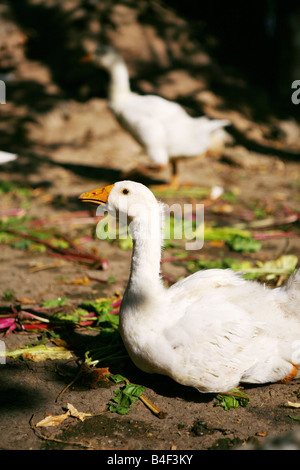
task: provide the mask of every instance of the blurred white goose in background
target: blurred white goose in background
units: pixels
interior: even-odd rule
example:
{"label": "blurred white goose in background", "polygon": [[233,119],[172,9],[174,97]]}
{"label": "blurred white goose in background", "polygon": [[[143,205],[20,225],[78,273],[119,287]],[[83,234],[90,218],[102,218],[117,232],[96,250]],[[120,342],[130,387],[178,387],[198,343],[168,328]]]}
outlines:
{"label": "blurred white goose in background", "polygon": [[16,160],[17,156],[18,155],[14,154],[4,151],[0,151],[0,163],[1,165],[12,161]]}
{"label": "blurred white goose in background", "polygon": [[82,194],[79,200],[99,205],[105,204],[108,211],[128,216],[133,242],[133,250],[129,280],[120,308],[120,332],[127,351],[135,365],[146,372],[166,375],[183,385],[195,387],[202,392],[226,392],[236,387],[240,383],[253,383],[260,384],[269,382],[286,381],[299,376],[300,360],[300,270],[296,271],[284,286],[272,289],[253,281],[246,280],[239,274],[229,269],[214,269],[199,271],[166,289],[163,284],[160,275],[162,236],[162,204],[158,203],[152,192],[142,184],[130,181],[123,181]]}
{"label": "blurred white goose in background", "polygon": [[178,187],[177,161],[184,158],[202,156],[215,147],[221,148],[228,139],[229,135],[222,129],[231,123],[227,120],[209,119],[205,117],[192,118],[179,104],[155,95],[140,95],[131,91],[128,71],[125,62],[112,46],[100,46],[93,54],[89,54],[82,58],[83,62],[90,62],[108,71],[110,79],[108,98],[110,108],[122,126],[126,130],[139,142],[158,169],[164,168],[169,162],[172,166],[172,178],[171,185]]}

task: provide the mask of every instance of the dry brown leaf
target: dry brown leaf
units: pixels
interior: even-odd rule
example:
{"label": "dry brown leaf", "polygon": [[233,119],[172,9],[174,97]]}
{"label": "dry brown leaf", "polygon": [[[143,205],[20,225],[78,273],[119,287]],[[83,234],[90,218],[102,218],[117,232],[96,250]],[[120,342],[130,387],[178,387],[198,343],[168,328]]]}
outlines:
{"label": "dry brown leaf", "polygon": [[262,430],[258,432],[257,431],[256,436],[265,437],[267,435],[266,431]]}
{"label": "dry brown leaf", "polygon": [[87,277],[80,277],[70,282],[70,284],[77,285],[89,285],[90,283],[90,279]]}
{"label": "dry brown leaf", "polygon": [[82,374],[81,380],[84,385],[90,388],[94,389],[98,388],[99,384],[105,382],[109,382],[107,375],[111,375],[108,367],[106,368],[94,368],[88,369],[83,371]]}
{"label": "dry brown leaf", "polygon": [[51,342],[57,346],[59,346],[64,348],[68,348],[68,343],[64,340],[60,338],[51,338]]}
{"label": "dry brown leaf", "polygon": [[64,420],[71,416],[79,419],[83,422],[86,417],[92,416],[92,414],[88,413],[79,412],[72,404],[68,403],[66,413],[58,415],[51,415],[51,414],[47,416],[36,424],[35,426],[38,427],[44,427],[57,426],[61,424]]}
{"label": "dry brown leaf", "polygon": [[46,416],[43,420],[39,421],[36,425],[36,427],[40,427],[57,426],[59,425],[66,419],[70,416],[70,412],[69,409],[66,413],[59,415],[50,415]]}
{"label": "dry brown leaf", "polygon": [[19,298],[15,299],[20,303],[25,304],[33,304],[37,302],[36,300],[33,300],[25,298]]}
{"label": "dry brown leaf", "polygon": [[213,247],[223,247],[225,246],[225,242],[222,240],[211,240],[210,242],[209,240],[209,245]]}
{"label": "dry brown leaf", "polygon": [[92,416],[93,415],[89,413],[79,412],[72,404],[68,403],[67,407],[69,412],[71,416],[79,419],[83,422],[86,417]]}
{"label": "dry brown leaf", "polygon": [[300,408],[300,403],[294,402],[292,402],[288,401],[287,403],[289,407],[298,408]]}
{"label": "dry brown leaf", "polygon": [[67,349],[61,346],[57,346],[53,347],[46,347],[43,349],[35,348],[30,348],[30,351],[24,351],[22,354],[22,358],[25,360],[31,360],[37,362],[44,361],[48,359],[63,359],[67,360],[72,358],[72,352]]}
{"label": "dry brown leaf", "polygon": [[86,277],[81,277],[77,278],[72,281],[69,281],[59,280],[56,282],[60,284],[75,285],[88,285],[90,284],[90,280],[89,278],[85,276]]}
{"label": "dry brown leaf", "polygon": [[234,209],[232,205],[230,204],[223,204],[221,205],[217,205],[213,207],[212,208],[212,212],[216,213],[227,214],[232,213]]}

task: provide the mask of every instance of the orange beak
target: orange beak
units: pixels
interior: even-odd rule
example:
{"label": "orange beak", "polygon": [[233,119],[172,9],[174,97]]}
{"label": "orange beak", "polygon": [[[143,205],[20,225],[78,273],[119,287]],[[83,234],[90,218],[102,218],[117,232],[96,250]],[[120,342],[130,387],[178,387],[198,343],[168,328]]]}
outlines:
{"label": "orange beak", "polygon": [[80,58],[80,62],[84,63],[89,62],[91,62],[92,58],[92,54],[88,54]]}
{"label": "orange beak", "polygon": [[84,193],[79,196],[79,200],[96,205],[103,205],[107,203],[110,192],[112,189],[114,185],[109,185],[102,188],[97,189],[89,191]]}

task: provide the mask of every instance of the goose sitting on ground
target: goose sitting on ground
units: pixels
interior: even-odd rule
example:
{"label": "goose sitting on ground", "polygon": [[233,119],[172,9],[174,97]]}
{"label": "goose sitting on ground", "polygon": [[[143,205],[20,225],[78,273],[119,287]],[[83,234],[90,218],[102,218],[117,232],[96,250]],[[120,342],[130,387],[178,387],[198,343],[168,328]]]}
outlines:
{"label": "goose sitting on ground", "polygon": [[121,181],[103,188],[90,191],[79,196],[81,201],[105,206],[110,213],[124,214],[128,219],[133,240],[133,251],[129,281],[123,297],[120,312],[120,333],[129,355],[136,366],[146,372],[166,375],[183,385],[195,387],[202,392],[226,392],[242,383],[260,384],[269,382],[286,381],[299,376],[300,358],[300,270],[296,271],[285,285],[279,288],[268,288],[256,282],[247,280],[231,270],[213,269],[197,272],[167,288],[163,285],[160,275],[162,236],[162,206],[147,187],[137,182]]}
{"label": "goose sitting on ground", "polygon": [[90,61],[96,65],[107,70],[110,75],[109,98],[109,106],[123,128],[131,134],[145,150],[158,169],[162,169],[170,162],[172,166],[172,186],[178,186],[177,164],[178,160],[190,157],[203,156],[214,146],[221,147],[228,138],[223,128],[231,123],[227,120],[212,120],[205,117],[194,118],[188,115],[180,105],[155,95],[140,95],[131,91],[130,86],[128,71],[125,63],[118,53],[110,46],[101,46],[92,54],[87,55],[82,58],[83,62]]}

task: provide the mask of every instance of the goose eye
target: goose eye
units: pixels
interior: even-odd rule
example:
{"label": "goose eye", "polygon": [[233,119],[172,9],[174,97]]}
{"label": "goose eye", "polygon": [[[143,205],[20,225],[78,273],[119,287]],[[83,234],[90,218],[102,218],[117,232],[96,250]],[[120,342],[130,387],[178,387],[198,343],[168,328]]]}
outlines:
{"label": "goose eye", "polygon": [[129,190],[125,188],[125,189],[122,190],[122,194],[126,195],[129,194]]}

